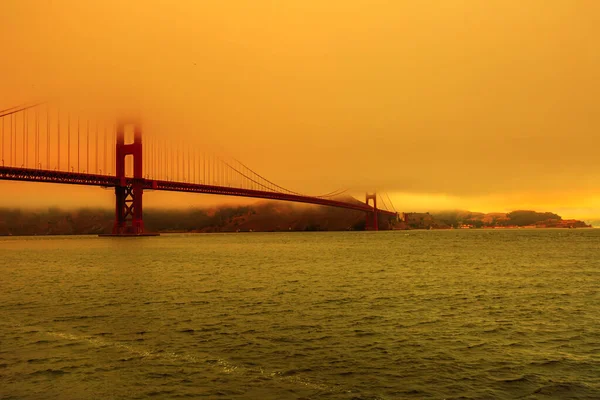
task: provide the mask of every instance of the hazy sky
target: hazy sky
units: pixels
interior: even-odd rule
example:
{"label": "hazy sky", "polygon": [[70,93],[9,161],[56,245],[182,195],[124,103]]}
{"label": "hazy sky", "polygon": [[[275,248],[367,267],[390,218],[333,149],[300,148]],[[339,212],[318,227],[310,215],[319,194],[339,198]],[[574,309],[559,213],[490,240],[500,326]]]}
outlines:
{"label": "hazy sky", "polygon": [[[147,128],[237,157],[272,180],[290,189],[317,194],[348,186],[358,194],[374,188],[389,191],[399,209],[408,211],[447,208],[498,211],[526,208],[557,211],[567,217],[600,216],[600,167],[597,154],[600,143],[600,2],[594,0],[364,0],[119,1],[3,0],[0,6],[0,109],[51,94],[139,109]],[[0,182],[1,205],[38,204],[85,204],[112,206],[112,192],[97,189]],[[146,204],[192,205],[207,201],[202,196],[151,193],[145,196]],[[25,193],[43,194],[25,202]]]}

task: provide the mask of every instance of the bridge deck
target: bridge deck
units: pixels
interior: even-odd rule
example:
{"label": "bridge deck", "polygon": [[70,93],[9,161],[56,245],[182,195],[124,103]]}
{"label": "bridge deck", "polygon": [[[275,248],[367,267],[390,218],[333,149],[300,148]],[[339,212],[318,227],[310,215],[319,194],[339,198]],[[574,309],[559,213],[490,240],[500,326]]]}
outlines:
{"label": "bridge deck", "polygon": [[[125,178],[125,183],[113,176],[83,173],[38,169],[7,167],[1,166],[0,171],[0,180],[5,180],[52,183],[107,187],[114,187],[141,182],[144,189],[151,190],[198,193],[220,195],[256,198],[278,200],[321,205],[367,212],[371,212],[373,208],[366,204],[358,202],[346,202],[316,197],[249,189],[190,183],[147,179]],[[377,210],[381,214],[395,217],[396,213],[384,210]]]}

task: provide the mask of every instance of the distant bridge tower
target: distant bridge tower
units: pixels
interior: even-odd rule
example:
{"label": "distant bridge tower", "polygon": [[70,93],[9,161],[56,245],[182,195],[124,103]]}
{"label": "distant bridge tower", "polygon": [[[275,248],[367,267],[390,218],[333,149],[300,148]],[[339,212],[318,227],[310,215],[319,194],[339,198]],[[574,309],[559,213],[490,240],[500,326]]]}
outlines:
{"label": "distant bridge tower", "polygon": [[373,211],[366,212],[366,221],[365,230],[371,230],[378,231],[378,219],[377,200],[376,191],[372,194],[366,193],[366,199],[365,204],[369,205],[370,200],[373,200]]}
{"label": "distant bridge tower", "polygon": [[[116,140],[116,177],[120,182],[115,188],[116,203],[115,216],[115,220],[112,233],[114,235],[139,235],[144,234],[143,212],[142,203],[143,190],[142,181],[143,176],[142,165],[142,133],[140,125],[137,121],[129,125],[133,125],[134,133],[134,139],[132,143],[125,144],[125,128],[126,124],[120,120],[117,125]],[[126,178],[125,166],[126,157],[130,155],[133,157],[133,183],[127,183]]]}

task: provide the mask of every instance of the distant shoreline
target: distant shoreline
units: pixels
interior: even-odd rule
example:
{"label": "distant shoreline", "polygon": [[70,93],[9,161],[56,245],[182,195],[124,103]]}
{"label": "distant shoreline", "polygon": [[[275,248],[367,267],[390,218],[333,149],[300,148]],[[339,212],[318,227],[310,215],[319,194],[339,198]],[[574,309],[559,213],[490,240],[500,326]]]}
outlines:
{"label": "distant shoreline", "polygon": [[[365,213],[361,211],[349,210],[320,206],[310,206],[300,207],[280,202],[265,202],[249,206],[224,206],[219,208],[170,210],[166,209],[149,209],[144,212],[145,231],[167,234],[195,233],[260,232],[363,231],[366,227]],[[590,228],[591,226],[582,221],[571,219],[565,219],[554,213],[523,210],[509,213],[481,213],[457,210],[431,213],[400,213],[398,219],[382,214],[379,218],[379,230],[462,230],[483,229],[490,230],[525,229],[573,229]],[[114,224],[114,211],[102,209],[87,209],[65,210],[50,208],[46,210],[0,209],[0,236],[30,236],[90,235],[111,234]]]}
{"label": "distant shoreline", "polygon": [[[383,230],[379,232],[416,232],[439,231],[511,231],[524,230],[528,231],[537,230],[589,230],[600,229],[600,227],[589,226],[591,227],[574,228],[554,227],[535,227],[531,228],[521,227],[493,228],[440,228],[426,229],[422,228],[406,229],[399,229]],[[295,230],[289,231],[282,230],[280,231],[268,231],[241,231],[237,232],[229,231],[214,232],[200,231],[174,231],[154,232],[163,235],[176,235],[180,234],[191,235],[237,234],[266,233],[324,233],[361,232],[368,232],[366,231],[339,230],[305,231]],[[48,234],[30,234],[0,235],[0,239],[5,238],[59,237],[71,237],[82,236],[99,237],[99,235],[92,233],[70,234],[58,234],[50,233]],[[125,237],[136,237],[135,235]]]}

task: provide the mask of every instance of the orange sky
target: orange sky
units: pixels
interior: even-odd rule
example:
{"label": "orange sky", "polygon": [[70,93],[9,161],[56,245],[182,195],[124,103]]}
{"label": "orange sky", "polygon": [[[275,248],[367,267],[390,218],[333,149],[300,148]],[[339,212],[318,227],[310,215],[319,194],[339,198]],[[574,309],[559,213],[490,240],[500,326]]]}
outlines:
{"label": "orange sky", "polygon": [[[594,0],[561,1],[535,0],[389,0],[297,0],[275,1],[257,0],[180,2],[151,0],[141,1],[3,0],[0,15],[0,109],[52,94],[140,110],[147,129],[237,157],[282,186],[309,193],[323,193],[347,186],[359,194],[374,188],[390,192],[397,208],[408,211],[447,208],[498,211],[526,208],[557,211],[566,217],[600,217],[600,173],[596,153],[600,143],[600,52],[597,41],[600,36],[600,3]],[[0,182],[0,205],[96,205],[112,207],[112,193],[98,189]],[[145,196],[146,206],[166,205],[185,206],[228,200],[203,196],[152,193]]]}

